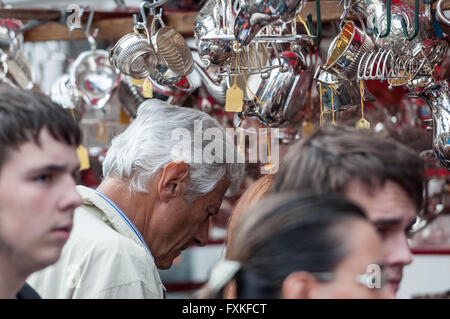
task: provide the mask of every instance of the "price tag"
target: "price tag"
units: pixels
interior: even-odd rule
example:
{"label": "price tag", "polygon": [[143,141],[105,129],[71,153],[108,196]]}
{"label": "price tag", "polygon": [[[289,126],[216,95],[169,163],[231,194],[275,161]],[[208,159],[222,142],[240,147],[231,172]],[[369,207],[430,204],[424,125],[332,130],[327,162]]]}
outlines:
{"label": "price tag", "polygon": [[76,151],[79,160],[80,166],[79,170],[82,171],[90,168],[90,164],[88,151],[87,148],[81,145],[79,145]]}
{"label": "price tag", "polygon": [[121,125],[127,125],[131,123],[130,117],[128,115],[124,110],[124,109],[123,105],[120,109],[120,113],[119,122]]}
{"label": "price tag", "polygon": [[308,121],[304,121],[302,125],[302,135],[303,137],[307,137],[311,135],[315,130],[316,129],[315,125],[312,122]]}
{"label": "price tag", "polygon": [[225,111],[230,112],[242,112],[243,108],[243,91],[235,84],[227,90],[226,95]]}
{"label": "price tag", "polygon": [[364,118],[361,118],[356,124],[357,129],[365,129],[369,130],[370,128],[370,122]]}
{"label": "price tag", "polygon": [[132,85],[136,86],[139,85],[143,85],[145,81],[145,79],[139,79],[131,78],[131,81]]}
{"label": "price tag", "polygon": [[152,83],[150,81],[148,77],[147,77],[144,82],[143,85],[143,96],[146,98],[153,98],[153,92]]}

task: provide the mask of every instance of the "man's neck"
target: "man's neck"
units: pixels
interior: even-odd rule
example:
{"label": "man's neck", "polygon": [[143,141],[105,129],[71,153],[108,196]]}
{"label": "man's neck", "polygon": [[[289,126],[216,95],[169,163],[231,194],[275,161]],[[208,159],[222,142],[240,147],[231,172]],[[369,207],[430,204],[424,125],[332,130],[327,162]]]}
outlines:
{"label": "man's neck", "polygon": [[114,202],[130,220],[136,227],[141,234],[144,235],[146,226],[151,218],[151,212],[153,211],[155,194],[150,194],[130,192],[128,182],[127,182],[115,177],[106,177],[98,187],[97,190],[106,196]]}
{"label": "man's neck", "polygon": [[0,255],[0,299],[13,299],[17,294],[25,283],[27,276],[17,273],[17,269],[7,261],[6,257]]}

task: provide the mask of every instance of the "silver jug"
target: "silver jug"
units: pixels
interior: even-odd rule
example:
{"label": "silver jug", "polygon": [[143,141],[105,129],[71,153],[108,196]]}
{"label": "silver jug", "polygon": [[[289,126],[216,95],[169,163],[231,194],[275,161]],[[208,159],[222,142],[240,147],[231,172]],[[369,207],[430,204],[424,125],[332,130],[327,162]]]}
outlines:
{"label": "silver jug", "polygon": [[[255,113],[261,122],[270,127],[279,127],[288,124],[294,124],[300,120],[299,114],[305,106],[307,92],[310,90],[313,77],[311,73],[304,69],[304,58],[295,52],[289,51],[280,53],[280,57],[282,62],[282,67],[288,70],[280,73],[280,69],[273,69],[270,73],[269,79],[263,79],[256,93],[256,97],[253,101],[255,105]],[[275,57],[273,63],[279,60]]]}

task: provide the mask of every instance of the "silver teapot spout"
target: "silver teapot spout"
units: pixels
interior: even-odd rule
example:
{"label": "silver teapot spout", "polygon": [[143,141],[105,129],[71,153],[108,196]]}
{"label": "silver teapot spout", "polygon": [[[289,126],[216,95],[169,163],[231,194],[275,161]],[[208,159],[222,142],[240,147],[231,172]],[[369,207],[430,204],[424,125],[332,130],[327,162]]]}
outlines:
{"label": "silver teapot spout", "polygon": [[433,122],[433,149],[437,158],[442,166],[449,170],[450,170],[450,91],[448,81],[447,79],[426,88],[420,93],[409,96],[419,98],[425,101],[431,110]]}

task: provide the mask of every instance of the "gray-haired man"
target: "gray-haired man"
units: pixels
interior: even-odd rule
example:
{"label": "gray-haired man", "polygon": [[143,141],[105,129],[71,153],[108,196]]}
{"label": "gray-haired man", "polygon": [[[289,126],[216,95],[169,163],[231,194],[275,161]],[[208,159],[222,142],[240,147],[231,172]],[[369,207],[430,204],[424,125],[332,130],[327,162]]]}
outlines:
{"label": "gray-haired man", "polygon": [[[179,254],[192,244],[204,245],[208,242],[209,218],[217,213],[226,191],[233,192],[239,188],[243,178],[244,164],[226,163],[226,152],[235,152],[231,142],[218,122],[205,113],[196,110],[169,105],[165,102],[153,99],[143,103],[138,110],[136,118],[125,131],[114,139],[103,163],[104,179],[96,190],[78,186],[84,204],[76,211],[73,232],[57,264],[31,277],[29,282],[43,297],[52,298],[163,298],[164,290],[157,269],[168,269]],[[222,133],[215,136],[214,143],[228,146],[225,151],[212,154],[213,161],[206,162],[201,160],[211,140],[204,139],[202,133],[209,129]]]}

